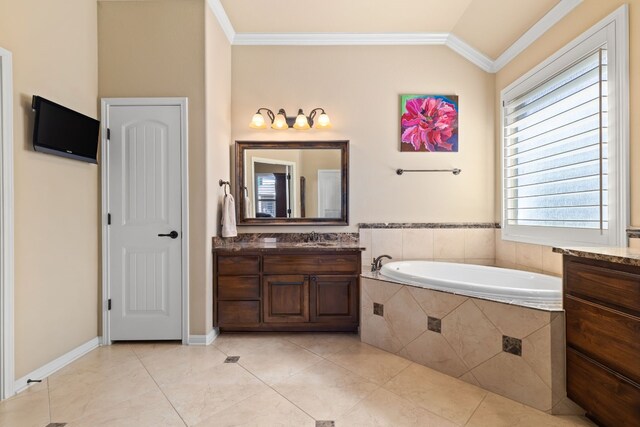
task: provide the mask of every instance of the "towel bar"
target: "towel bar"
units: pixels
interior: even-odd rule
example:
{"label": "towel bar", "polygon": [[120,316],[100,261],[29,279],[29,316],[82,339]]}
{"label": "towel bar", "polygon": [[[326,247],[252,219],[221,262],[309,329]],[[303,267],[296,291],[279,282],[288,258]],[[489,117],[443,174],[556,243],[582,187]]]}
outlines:
{"label": "towel bar", "polygon": [[452,175],[458,175],[461,173],[461,169],[457,168],[452,168],[454,169],[431,169],[417,170],[397,169],[396,171],[397,175],[401,175],[406,172],[450,172],[454,174]]}

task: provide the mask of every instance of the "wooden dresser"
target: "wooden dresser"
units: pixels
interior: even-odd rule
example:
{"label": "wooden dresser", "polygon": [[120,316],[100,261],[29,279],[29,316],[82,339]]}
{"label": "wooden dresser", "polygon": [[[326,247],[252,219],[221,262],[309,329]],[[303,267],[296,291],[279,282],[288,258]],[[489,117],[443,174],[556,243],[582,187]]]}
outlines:
{"label": "wooden dresser", "polygon": [[214,325],[225,331],[357,331],[359,322],[359,275],[361,271],[361,258],[360,249],[355,247],[278,247],[271,248],[250,246],[241,250],[226,248],[214,248],[214,282],[213,286],[214,302]]}
{"label": "wooden dresser", "polygon": [[566,357],[567,395],[586,410],[588,416],[600,425],[613,427],[640,426],[640,266],[628,265],[624,258],[608,258],[598,253],[592,254],[575,251],[567,253],[561,250],[564,254],[564,308],[566,312],[566,329],[567,351]]}

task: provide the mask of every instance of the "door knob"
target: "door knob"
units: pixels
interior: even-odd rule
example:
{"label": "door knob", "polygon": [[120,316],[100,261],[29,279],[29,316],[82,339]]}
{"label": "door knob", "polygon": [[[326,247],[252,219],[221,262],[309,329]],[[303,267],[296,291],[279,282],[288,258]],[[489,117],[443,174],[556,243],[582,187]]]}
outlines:
{"label": "door knob", "polygon": [[174,230],[167,234],[158,234],[159,237],[169,237],[172,239],[176,239],[179,235],[179,233],[178,232]]}

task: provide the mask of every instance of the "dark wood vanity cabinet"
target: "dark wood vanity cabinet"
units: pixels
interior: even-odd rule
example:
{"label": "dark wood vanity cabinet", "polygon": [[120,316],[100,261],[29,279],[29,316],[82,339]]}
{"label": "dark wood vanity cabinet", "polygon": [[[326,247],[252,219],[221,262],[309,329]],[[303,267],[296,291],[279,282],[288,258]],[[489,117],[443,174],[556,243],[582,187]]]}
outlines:
{"label": "dark wood vanity cabinet", "polygon": [[564,306],[566,314],[567,366],[567,396],[587,410],[587,415],[603,426],[640,426],[640,267],[564,255]]}
{"label": "dark wood vanity cabinet", "polygon": [[214,325],[225,331],[357,331],[359,320],[359,275],[361,266],[359,250],[337,252],[329,249],[316,251],[290,252],[279,250],[275,253],[265,250],[252,254],[240,254],[218,250],[214,251]]}

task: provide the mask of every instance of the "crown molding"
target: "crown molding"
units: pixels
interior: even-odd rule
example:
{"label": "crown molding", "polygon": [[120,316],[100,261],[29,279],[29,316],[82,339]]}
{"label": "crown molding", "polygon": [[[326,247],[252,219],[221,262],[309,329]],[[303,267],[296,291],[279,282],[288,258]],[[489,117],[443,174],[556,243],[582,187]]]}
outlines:
{"label": "crown molding", "polygon": [[233,45],[265,45],[278,46],[309,45],[324,46],[347,45],[444,45],[449,35],[448,33],[237,33],[234,39]]}
{"label": "crown molding", "polygon": [[494,61],[453,34],[450,32],[447,38],[445,44],[449,48],[487,72],[492,73],[493,72]]}
{"label": "crown molding", "polygon": [[558,22],[568,14],[575,8],[582,3],[583,0],[562,0],[508,48],[494,61],[491,73],[495,73],[499,71],[532,44]]}
{"label": "crown molding", "polygon": [[216,17],[219,23],[230,44],[233,44],[236,36],[236,33],[228,17],[224,8],[219,0],[207,0],[207,3],[212,11]]}
{"label": "crown molding", "polygon": [[584,0],[562,0],[508,48],[494,61],[452,33],[300,33],[236,33],[222,5],[220,0],[206,0],[217,19],[230,44],[244,46],[329,46],[346,45],[350,46],[363,45],[445,45],[486,72],[495,73],[504,67],[580,4]]}

